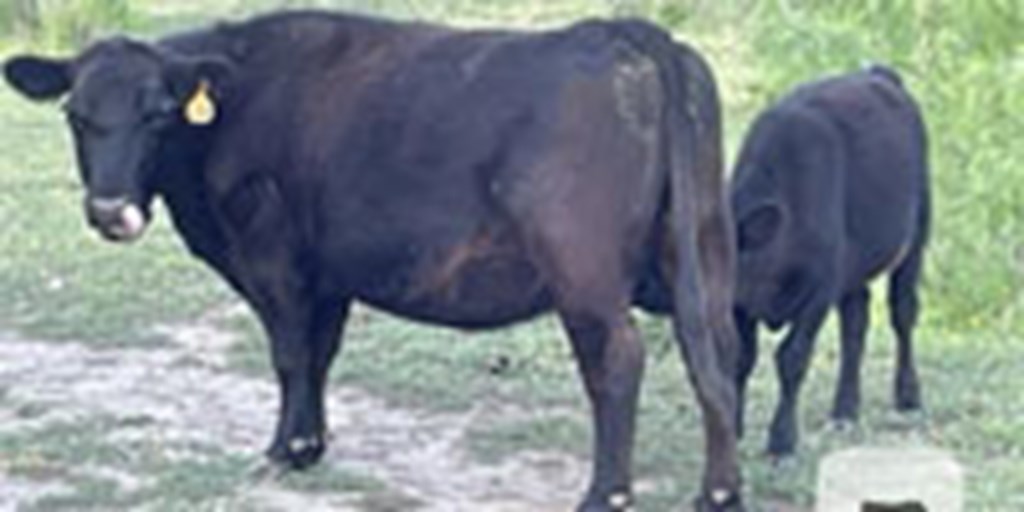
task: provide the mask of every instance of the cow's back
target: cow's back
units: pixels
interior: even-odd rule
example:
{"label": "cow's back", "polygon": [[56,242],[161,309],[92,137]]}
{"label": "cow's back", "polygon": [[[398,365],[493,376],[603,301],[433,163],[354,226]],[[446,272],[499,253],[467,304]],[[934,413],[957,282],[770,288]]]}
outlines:
{"label": "cow's back", "polygon": [[[609,216],[605,227],[613,238],[616,224],[634,222],[646,230],[657,205],[658,171],[653,164],[659,117],[657,76],[622,78],[621,67],[643,74],[643,59],[633,55],[624,43],[615,43],[600,23],[547,33],[458,32],[433,40],[372,85],[352,113],[358,125],[334,146],[324,196],[351,198],[349,203],[323,210],[324,256],[340,281],[351,281],[350,268],[379,268],[380,272],[360,272],[362,299],[410,315],[461,323],[472,317],[488,324],[499,309],[511,319],[550,307],[551,299],[545,276],[526,246],[538,223],[559,222],[561,217],[543,209],[569,185],[587,174],[588,188],[570,199],[577,209],[600,204],[594,215]],[[478,289],[480,299],[467,311],[438,295],[472,297]],[[653,79],[655,90],[645,93]]]}
{"label": "cow's back", "polygon": [[[206,171],[213,197],[220,197],[230,224],[232,204],[240,204],[237,231],[243,233],[256,208],[277,219],[272,242],[295,250],[322,293],[346,293],[390,311],[425,320],[473,327],[499,324],[529,316],[552,305],[546,277],[524,242],[534,223],[561,217],[538,206],[568,204],[544,195],[564,192],[568,183],[586,185],[568,198],[578,209],[594,204],[594,217],[609,217],[597,232],[612,237],[649,229],[665,183],[664,168],[656,165],[661,103],[657,65],[618,34],[613,23],[593,22],[551,32],[457,31],[426,25],[388,23],[302,13],[268,27],[249,27],[255,46],[244,56],[242,69]],[[645,237],[632,235],[628,251],[638,260]],[[260,45],[269,38],[282,44]]]}

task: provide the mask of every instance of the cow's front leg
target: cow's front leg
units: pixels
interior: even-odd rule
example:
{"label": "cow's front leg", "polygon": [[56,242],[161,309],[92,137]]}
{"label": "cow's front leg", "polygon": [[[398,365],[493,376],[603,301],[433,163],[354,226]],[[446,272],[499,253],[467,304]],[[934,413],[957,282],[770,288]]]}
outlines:
{"label": "cow's front leg", "polygon": [[269,337],[273,366],[280,386],[280,408],[276,432],[267,453],[271,461],[299,470],[318,461],[326,448],[326,414],[324,402],[324,392],[330,365],[340,345],[342,327],[347,314],[347,303],[335,301],[312,302],[296,298],[293,302],[260,313]]}

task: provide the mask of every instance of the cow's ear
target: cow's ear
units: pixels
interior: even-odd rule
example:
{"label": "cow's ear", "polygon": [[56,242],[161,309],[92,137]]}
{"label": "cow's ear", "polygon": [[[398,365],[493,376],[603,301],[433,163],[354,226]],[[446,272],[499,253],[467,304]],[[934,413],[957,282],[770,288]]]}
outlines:
{"label": "cow's ear", "polygon": [[776,203],[765,203],[749,211],[740,217],[737,231],[738,239],[738,248],[740,252],[757,250],[765,246],[777,236],[782,222],[782,210]]}
{"label": "cow's ear", "polygon": [[220,108],[219,104],[226,93],[233,70],[229,61],[218,57],[205,57],[193,58],[177,58],[169,65],[167,74],[171,89],[182,110],[182,114],[189,123],[198,126],[211,124],[216,120]]}
{"label": "cow's ear", "polygon": [[4,65],[3,70],[5,78],[10,85],[16,90],[27,97],[34,100],[50,100],[58,98],[68,92],[72,85],[71,70],[70,62],[66,60],[45,58],[27,55],[10,58]]}

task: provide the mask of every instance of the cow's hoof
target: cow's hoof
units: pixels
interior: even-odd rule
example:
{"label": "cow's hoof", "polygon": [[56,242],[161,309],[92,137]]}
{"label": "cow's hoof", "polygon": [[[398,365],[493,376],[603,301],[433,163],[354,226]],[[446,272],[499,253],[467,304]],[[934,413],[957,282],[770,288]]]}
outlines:
{"label": "cow's hoof", "polygon": [[276,441],[267,452],[267,456],[273,463],[297,470],[305,469],[319,461],[325,451],[326,445],[324,437],[319,435],[315,435],[307,437],[293,437],[286,442]]}
{"label": "cow's hoof", "polygon": [[618,492],[612,494],[605,498],[590,497],[581,505],[577,508],[577,512],[634,512],[635,510],[633,498],[629,492]]}
{"label": "cow's hoof", "polygon": [[746,511],[739,493],[724,488],[713,490],[698,497],[694,504],[694,510],[697,512],[742,512]]}

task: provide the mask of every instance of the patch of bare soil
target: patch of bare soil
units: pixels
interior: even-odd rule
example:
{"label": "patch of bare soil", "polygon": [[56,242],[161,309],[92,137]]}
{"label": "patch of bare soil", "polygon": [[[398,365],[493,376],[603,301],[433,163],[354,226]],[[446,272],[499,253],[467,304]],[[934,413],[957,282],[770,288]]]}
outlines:
{"label": "patch of bare soil", "polygon": [[[116,430],[109,442],[151,440],[173,446],[216,446],[228,453],[249,456],[259,453],[269,441],[276,414],[277,390],[272,382],[223,371],[224,352],[232,343],[231,336],[206,324],[184,328],[162,328],[178,343],[154,349],[97,349],[74,343],[51,344],[0,335],[0,389],[5,389],[0,404],[31,404],[43,412],[26,419],[0,409],[3,431],[31,428],[53,422],[105,417],[132,421],[138,428]],[[485,406],[465,414],[438,414],[395,408],[357,389],[337,388],[330,392],[329,407],[333,441],[323,463],[378,480],[396,493],[423,505],[418,510],[435,511],[551,512],[569,510],[584,486],[586,464],[563,454],[525,453],[497,465],[485,465],[473,460],[463,447],[468,428],[483,416],[497,413]],[[352,497],[286,489],[276,482],[255,479],[214,508],[233,508],[232,504],[268,510],[396,510],[386,506],[372,507]],[[0,511],[29,503],[56,489],[6,477],[0,462]]]}
{"label": "patch of bare soil", "polygon": [[3,467],[0,465],[0,511],[14,511],[18,509],[20,504],[32,502],[48,494],[59,492],[66,490],[65,486],[58,484],[45,484],[22,479],[10,478],[6,478],[2,477]]}

